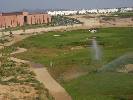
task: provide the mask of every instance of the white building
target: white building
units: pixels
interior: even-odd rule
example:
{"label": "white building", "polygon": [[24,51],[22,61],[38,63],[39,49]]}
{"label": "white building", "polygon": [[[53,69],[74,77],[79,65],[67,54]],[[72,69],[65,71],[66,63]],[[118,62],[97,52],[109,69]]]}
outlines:
{"label": "white building", "polygon": [[118,9],[116,8],[112,8],[114,9],[98,9],[98,13],[103,13],[101,14],[109,13],[113,13],[118,12]]}
{"label": "white building", "polygon": [[124,12],[133,11],[133,8],[122,8],[121,7],[120,12]]}
{"label": "white building", "polygon": [[[71,10],[57,11],[48,11],[47,13],[53,16],[62,15],[70,15],[83,14],[91,13],[92,14],[103,14],[110,13],[114,13],[119,11],[119,8],[111,8],[107,9],[92,9],[84,10],[86,9],[78,10]],[[133,11],[133,8],[120,8],[120,12],[122,12]]]}
{"label": "white building", "polygon": [[98,10],[96,9],[90,9],[92,10],[87,10],[88,13],[98,13]]}
{"label": "white building", "polygon": [[79,10],[78,13],[81,14],[86,14],[87,12],[87,10],[83,9],[84,10]]}
{"label": "white building", "polygon": [[53,16],[62,15],[76,15],[78,11],[74,10],[70,10],[72,11],[48,11],[48,14]]}

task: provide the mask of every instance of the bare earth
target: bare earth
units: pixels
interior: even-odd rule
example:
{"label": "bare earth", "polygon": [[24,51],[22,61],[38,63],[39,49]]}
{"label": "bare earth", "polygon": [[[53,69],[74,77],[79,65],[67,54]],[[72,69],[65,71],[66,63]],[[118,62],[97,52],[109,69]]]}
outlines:
{"label": "bare earth", "polygon": [[[37,79],[44,84],[47,89],[48,89],[50,94],[54,97],[55,100],[72,100],[71,97],[70,95],[69,97],[69,95],[61,85],[57,83],[49,73],[45,67],[43,65],[39,64],[32,63],[28,61],[23,60],[12,57],[11,56],[11,60],[12,60],[16,62],[26,63],[30,64],[31,68],[31,70],[33,70],[35,72],[36,76]],[[22,48],[18,48],[18,50],[10,54],[12,54],[21,53],[26,51],[26,49]]]}
{"label": "bare earth", "polygon": [[94,16],[90,15],[76,15],[74,16],[69,16],[69,17],[78,19],[79,20],[82,22],[83,22],[83,24],[82,28],[88,29],[89,28],[94,28],[109,27],[133,27],[133,22],[132,17],[130,18],[117,18],[117,17],[113,19],[115,20],[107,20],[109,21],[101,20],[103,19],[96,17],[98,16],[92,15]]}
{"label": "bare earth", "polygon": [[0,100],[33,100],[37,97],[36,92],[37,92],[33,87],[25,85],[9,84],[11,85],[0,85]]}

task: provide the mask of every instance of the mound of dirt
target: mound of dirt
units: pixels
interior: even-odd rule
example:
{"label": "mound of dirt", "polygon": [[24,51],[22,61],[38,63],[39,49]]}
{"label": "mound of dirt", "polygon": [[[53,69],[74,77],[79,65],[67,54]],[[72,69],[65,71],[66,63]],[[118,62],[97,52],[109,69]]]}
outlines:
{"label": "mound of dirt", "polygon": [[128,73],[133,72],[133,64],[126,64],[128,65],[124,65],[126,66],[120,70],[119,71],[119,72],[123,72]]}

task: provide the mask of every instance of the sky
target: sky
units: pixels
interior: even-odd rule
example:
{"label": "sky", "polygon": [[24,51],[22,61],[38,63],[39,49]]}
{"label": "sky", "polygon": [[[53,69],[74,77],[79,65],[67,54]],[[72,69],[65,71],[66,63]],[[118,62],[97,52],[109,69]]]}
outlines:
{"label": "sky", "polygon": [[32,10],[37,9],[61,9],[59,8],[66,9],[77,9],[81,8],[79,9],[86,8],[84,9],[90,8],[88,9],[93,8],[113,8],[118,7],[116,8],[121,7],[133,7],[133,0],[0,0],[0,11],[16,11],[24,9],[28,9]]}

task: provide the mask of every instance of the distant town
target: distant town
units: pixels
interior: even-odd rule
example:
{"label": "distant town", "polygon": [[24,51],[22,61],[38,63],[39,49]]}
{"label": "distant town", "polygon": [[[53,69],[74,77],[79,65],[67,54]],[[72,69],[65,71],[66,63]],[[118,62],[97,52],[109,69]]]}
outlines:
{"label": "distant town", "polygon": [[[58,10],[49,10],[45,11],[43,10],[39,11],[38,9],[38,11],[34,11],[30,12],[30,11],[12,12],[8,12],[0,13],[0,28],[7,28],[11,27],[22,26],[26,24],[46,24],[50,23],[52,19],[51,20],[51,16],[56,16],[58,15],[63,16],[74,15],[78,15],[95,14],[102,14],[119,13],[131,12],[133,11],[133,7],[126,7],[124,8],[113,8],[97,9],[89,9],[73,10],[62,10],[64,9]],[[80,23],[78,22],[76,21],[76,23]],[[57,17],[56,19],[58,19]]]}
{"label": "distant town", "polygon": [[98,9],[89,9],[75,10],[65,10],[51,11],[47,11],[48,14],[53,16],[60,15],[70,15],[83,14],[102,14],[111,13],[122,12],[126,12],[133,11],[133,7],[126,7],[124,8],[112,8]]}

